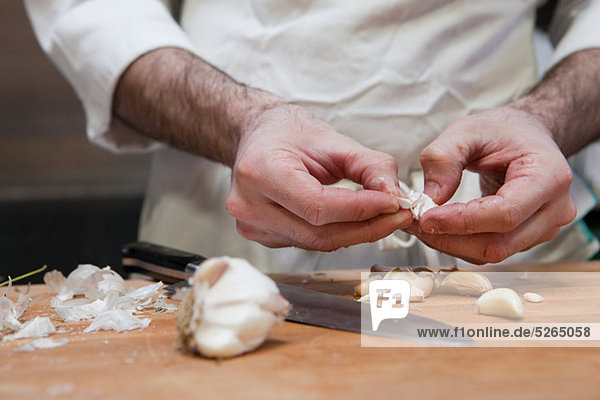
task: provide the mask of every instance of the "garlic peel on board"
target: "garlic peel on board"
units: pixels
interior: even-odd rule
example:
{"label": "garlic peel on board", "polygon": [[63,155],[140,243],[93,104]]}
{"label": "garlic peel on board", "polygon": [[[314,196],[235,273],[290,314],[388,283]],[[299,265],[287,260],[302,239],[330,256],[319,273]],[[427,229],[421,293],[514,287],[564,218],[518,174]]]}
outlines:
{"label": "garlic peel on board", "polygon": [[518,294],[514,290],[507,288],[497,288],[484,293],[476,302],[479,314],[517,319],[523,317],[523,304]]}
{"label": "garlic peel on board", "polygon": [[223,257],[209,259],[202,263],[190,279],[191,287],[187,292],[177,314],[177,325],[180,342],[184,350],[213,358],[222,358],[235,356],[255,349],[263,343],[275,323],[281,322],[291,306],[280,294],[274,282],[243,259]]}
{"label": "garlic peel on board", "polygon": [[[86,333],[101,330],[125,331],[135,329],[144,329],[150,324],[150,318],[141,319],[133,315],[142,313],[146,310],[160,308],[165,312],[175,311],[173,305],[167,305],[164,299],[156,299],[152,298],[163,285],[160,281],[135,289],[127,286],[121,276],[109,267],[102,268],[89,264],[81,264],[66,277],[61,272],[56,270],[44,274],[44,282],[52,288],[57,294],[51,301],[50,305],[59,316],[66,322],[71,322],[83,320],[92,320],[91,324],[83,331]],[[86,298],[72,298],[83,294]]]}

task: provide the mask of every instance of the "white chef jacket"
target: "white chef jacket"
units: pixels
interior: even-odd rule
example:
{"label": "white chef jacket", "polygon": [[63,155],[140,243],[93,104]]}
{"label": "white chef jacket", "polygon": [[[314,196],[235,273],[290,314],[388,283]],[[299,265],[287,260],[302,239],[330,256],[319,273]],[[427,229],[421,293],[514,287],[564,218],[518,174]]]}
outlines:
{"label": "white chef jacket", "polygon": [[[87,119],[87,134],[93,142],[117,152],[155,151],[139,232],[139,238],[211,256],[224,255],[244,257],[265,271],[308,270],[327,268],[364,268],[376,262],[391,265],[449,264],[457,261],[419,244],[406,251],[380,252],[374,243],[363,244],[329,253],[312,252],[291,248],[272,250],[237,235],[234,220],[223,208],[230,184],[230,169],[217,163],[158,143],[111,118],[112,93],[123,70],[138,57],[153,49],[170,46],[189,50],[244,84],[261,88],[305,107],[340,132],[373,149],[394,155],[399,165],[400,178],[419,188],[423,181],[418,160],[420,151],[456,118],[493,107],[519,97],[538,80],[532,36],[536,6],[541,2],[533,0],[375,0],[367,2],[349,2],[345,0],[185,0],[178,25],[165,4],[157,0],[24,0],[33,26],[41,45],[76,90],[83,103]],[[600,1],[566,1],[560,3],[552,34],[556,45],[551,64],[576,51],[600,45]],[[567,226],[556,240],[512,257],[508,261],[586,259],[598,250],[598,242],[577,222]],[[580,181],[573,185],[580,218],[597,203]],[[454,200],[463,201],[478,196],[476,179],[466,176]]]}

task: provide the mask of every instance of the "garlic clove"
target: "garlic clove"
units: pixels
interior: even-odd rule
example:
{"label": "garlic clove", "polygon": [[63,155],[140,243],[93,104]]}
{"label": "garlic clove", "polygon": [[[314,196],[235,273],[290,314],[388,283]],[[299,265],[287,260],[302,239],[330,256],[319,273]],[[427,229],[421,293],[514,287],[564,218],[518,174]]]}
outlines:
{"label": "garlic clove", "polygon": [[191,279],[192,287],[187,293],[177,315],[177,325],[180,342],[184,350],[200,354],[207,357],[232,357],[253,350],[262,344],[267,337],[273,325],[282,320],[289,309],[289,303],[280,295],[277,287],[272,280],[260,272],[245,260],[225,257],[211,258],[202,263]]}
{"label": "garlic clove", "polygon": [[492,285],[488,278],[480,273],[464,271],[455,271],[449,273],[442,281],[438,289],[438,293],[455,294],[469,296],[480,296],[484,293],[492,289]]}
{"label": "garlic clove", "polygon": [[514,290],[507,288],[500,288],[496,289],[493,289],[483,294],[476,302],[479,314],[517,319],[522,317],[523,313],[523,305],[519,296]]}
{"label": "garlic clove", "polygon": [[415,272],[411,270],[405,271],[401,271],[394,269],[384,275],[383,279],[401,279],[409,282],[411,289],[411,294],[410,301],[422,301],[431,294],[434,284],[434,273],[426,271]]}
{"label": "garlic clove", "polygon": [[[205,356],[213,358],[226,358],[235,355],[242,354],[248,350],[248,345],[239,339],[234,331],[224,327],[214,326],[202,326],[195,332],[194,337],[195,346],[194,351]],[[253,348],[261,344],[257,343]]]}
{"label": "garlic clove", "polygon": [[544,299],[545,298],[536,293],[534,293],[528,292],[523,295],[523,298],[527,301],[533,303],[539,303],[543,301]]}
{"label": "garlic clove", "polygon": [[382,276],[378,275],[374,275],[369,277],[369,278],[362,281],[357,285],[354,288],[354,294],[357,296],[363,296],[368,295],[369,291],[369,285],[371,281],[376,280],[382,279]]}
{"label": "garlic clove", "polygon": [[196,274],[193,276],[193,280],[199,284],[206,281],[211,288],[220,278],[225,272],[228,268],[227,260],[223,259],[217,259],[213,262],[209,263]]}

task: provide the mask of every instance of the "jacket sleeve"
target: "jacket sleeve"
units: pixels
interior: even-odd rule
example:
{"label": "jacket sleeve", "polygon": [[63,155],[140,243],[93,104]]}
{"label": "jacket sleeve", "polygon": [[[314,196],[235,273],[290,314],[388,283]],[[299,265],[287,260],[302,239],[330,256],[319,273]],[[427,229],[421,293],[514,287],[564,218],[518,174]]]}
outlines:
{"label": "jacket sleeve", "polygon": [[83,105],[86,116],[86,131],[90,140],[114,152],[141,152],[157,148],[161,145],[112,118],[112,96],[119,78],[124,71],[135,59],[152,50],[163,47],[179,47],[195,53],[192,43],[172,17],[169,8],[160,0],[25,0],[26,9],[40,45],[75,90]]}
{"label": "jacket sleeve", "polygon": [[554,65],[569,55],[580,50],[589,48],[600,47],[600,1],[596,0],[562,0],[558,2],[552,22],[550,26],[549,33],[550,38],[555,48],[553,56],[551,60],[551,65]]}

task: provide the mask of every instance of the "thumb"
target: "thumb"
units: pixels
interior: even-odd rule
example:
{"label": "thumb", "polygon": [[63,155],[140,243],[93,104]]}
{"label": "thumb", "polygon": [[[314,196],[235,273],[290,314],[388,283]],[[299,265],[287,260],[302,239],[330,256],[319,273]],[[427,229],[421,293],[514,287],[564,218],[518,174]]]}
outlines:
{"label": "thumb", "polygon": [[457,189],[460,183],[464,166],[467,165],[470,155],[468,147],[461,141],[460,143],[450,135],[446,131],[424,149],[420,156],[420,160],[424,175],[424,192],[431,197],[436,204],[442,204],[448,201],[453,195]]}

